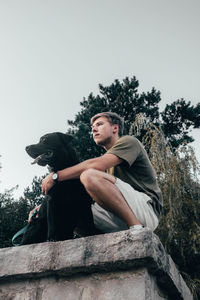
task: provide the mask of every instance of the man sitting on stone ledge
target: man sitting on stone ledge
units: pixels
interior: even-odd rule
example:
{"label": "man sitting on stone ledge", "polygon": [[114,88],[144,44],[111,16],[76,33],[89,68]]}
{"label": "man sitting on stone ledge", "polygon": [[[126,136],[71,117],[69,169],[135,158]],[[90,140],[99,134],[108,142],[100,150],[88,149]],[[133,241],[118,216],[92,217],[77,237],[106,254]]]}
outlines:
{"label": "man sitting on stone ledge", "polygon": [[[132,136],[122,136],[123,132],[124,121],[118,114],[110,112],[102,112],[92,117],[91,121],[93,138],[96,144],[101,146],[106,150],[105,154],[99,157],[86,160],[76,165],[57,172],[57,181],[63,181],[75,178],[79,178],[89,194],[96,201],[92,207],[95,225],[102,233],[114,232],[128,229],[139,230],[144,226],[154,231],[158,224],[162,206],[162,195],[156,179],[156,175],[147,154],[139,140]],[[54,179],[56,174],[51,173],[44,178],[42,182],[42,193],[43,191],[46,195],[55,183]]]}

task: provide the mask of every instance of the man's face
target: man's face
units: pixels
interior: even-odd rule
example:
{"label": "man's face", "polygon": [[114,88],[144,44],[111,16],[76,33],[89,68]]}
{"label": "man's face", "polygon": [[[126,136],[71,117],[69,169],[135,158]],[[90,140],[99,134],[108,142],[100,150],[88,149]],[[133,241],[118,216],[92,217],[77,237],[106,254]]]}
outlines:
{"label": "man's face", "polygon": [[118,125],[114,124],[116,125],[111,124],[107,118],[105,117],[99,117],[99,118],[95,120],[92,126],[92,130],[93,138],[96,144],[98,145],[105,146],[110,143],[111,143],[112,139],[118,128]]}

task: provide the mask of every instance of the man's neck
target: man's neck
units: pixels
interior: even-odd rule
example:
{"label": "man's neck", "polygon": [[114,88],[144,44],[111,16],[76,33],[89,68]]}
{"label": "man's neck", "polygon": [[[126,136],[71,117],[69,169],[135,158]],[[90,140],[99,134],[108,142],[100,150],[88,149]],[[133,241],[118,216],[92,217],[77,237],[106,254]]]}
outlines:
{"label": "man's neck", "polygon": [[118,135],[116,136],[112,136],[114,137],[110,140],[111,141],[107,143],[104,147],[104,148],[107,152],[112,146],[113,148],[113,146],[117,141],[120,137]]}

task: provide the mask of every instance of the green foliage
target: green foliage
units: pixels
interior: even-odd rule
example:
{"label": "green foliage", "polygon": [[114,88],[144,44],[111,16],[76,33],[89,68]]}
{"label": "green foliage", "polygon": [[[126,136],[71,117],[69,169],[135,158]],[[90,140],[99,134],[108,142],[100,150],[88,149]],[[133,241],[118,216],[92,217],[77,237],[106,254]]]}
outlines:
{"label": "green foliage", "polygon": [[26,200],[28,204],[31,208],[33,208],[41,203],[44,198],[44,196],[41,192],[41,185],[42,179],[47,175],[43,175],[45,176],[39,177],[35,176],[33,179],[31,186],[31,187],[32,188],[28,187],[24,190],[24,197]]}
{"label": "green foliage", "polygon": [[20,229],[25,225],[27,219],[28,213],[28,206],[26,201],[24,198],[20,198],[17,202],[13,196],[13,192],[15,188],[12,189],[8,190],[7,189],[4,193],[0,193],[0,247],[7,247],[12,246],[11,241],[13,235]]}
{"label": "green foliage", "polygon": [[15,200],[13,194],[15,188],[8,190],[7,189],[4,193],[0,193],[0,248],[4,247],[8,247],[12,246],[11,240],[14,234],[23,227],[27,224],[28,216],[31,209],[40,204],[44,197],[41,193],[41,182],[42,178],[34,176],[31,188],[27,187],[24,191],[24,196],[19,199],[20,200]]}
{"label": "green foliage", "polygon": [[191,128],[200,128],[200,102],[195,106],[191,106],[191,102],[186,103],[185,99],[181,99],[174,102],[170,105],[166,105],[165,110],[161,113],[163,121],[162,128],[166,137],[172,146],[175,149],[180,145],[184,143],[189,143],[195,140],[190,136],[188,134]]}
{"label": "green foliage", "polygon": [[[124,117],[125,123],[125,127],[124,134],[128,134],[131,125],[135,120],[137,114],[142,113],[153,125],[161,127],[169,145],[175,150],[182,144],[192,142],[193,138],[189,134],[191,128],[200,128],[200,103],[195,106],[197,107],[191,106],[191,102],[186,102],[184,99],[178,100],[167,106],[160,114],[158,105],[161,100],[160,92],[153,88],[150,92],[139,94],[138,91],[139,83],[136,77],[130,78],[126,77],[122,82],[116,80],[109,86],[99,85],[100,94],[95,97],[92,93],[80,103],[81,107],[81,111],[76,115],[74,121],[68,119],[68,124],[71,126],[68,132],[74,135],[74,145],[78,152],[80,160],[84,160],[101,155],[105,151],[95,146],[91,133],[91,128],[90,121],[91,117],[97,113],[104,111],[110,111],[115,112]],[[138,137],[140,141],[145,133],[141,131]]]}
{"label": "green foliage", "polygon": [[194,295],[199,293],[200,287],[199,281],[200,277],[200,268],[199,264],[200,258],[200,222],[199,218],[200,212],[200,185],[198,179],[200,172],[200,168],[195,156],[193,149],[185,143],[174,152],[168,147],[162,130],[146,120],[143,115],[138,115],[135,122],[131,125],[132,133],[139,136],[141,131],[145,132],[142,141],[149,155],[151,161],[157,173],[159,184],[162,190],[164,201],[164,207],[163,214],[158,227],[155,232],[160,238],[166,250],[171,256],[178,266]]}
{"label": "green foliage", "polygon": [[106,87],[101,84],[99,85],[100,95],[95,96],[91,93],[86,101],[85,97],[80,104],[81,106],[81,112],[77,114],[74,121],[68,121],[68,123],[71,127],[68,132],[75,136],[74,145],[78,152],[81,160],[83,160],[101,155],[104,151],[100,148],[97,148],[92,138],[90,121],[91,117],[97,113],[105,111],[110,111],[115,112],[124,117],[125,121],[125,128],[124,133],[127,134],[131,124],[139,112],[143,112],[150,120],[156,124],[158,123],[159,115],[159,111],[158,104],[161,100],[160,93],[153,88],[151,92],[138,94],[138,88],[139,84],[135,77],[130,79],[127,77],[121,82],[117,79],[110,86]]}
{"label": "green foliage", "polygon": [[197,281],[200,277],[200,269],[199,265],[200,257],[200,222],[199,218],[200,212],[200,185],[195,178],[197,167],[194,163],[194,154],[191,148],[185,146],[174,154],[168,155],[166,165],[165,178],[159,181],[161,186],[164,198],[164,213],[159,226],[156,232],[160,238],[167,251],[172,257],[175,262],[178,266],[181,272],[187,273],[193,279]]}

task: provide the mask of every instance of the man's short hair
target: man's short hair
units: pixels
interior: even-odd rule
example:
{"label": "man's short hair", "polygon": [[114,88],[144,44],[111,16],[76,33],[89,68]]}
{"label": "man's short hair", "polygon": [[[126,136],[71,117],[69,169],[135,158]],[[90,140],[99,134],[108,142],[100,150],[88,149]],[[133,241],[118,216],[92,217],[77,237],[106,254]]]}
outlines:
{"label": "man's short hair", "polygon": [[91,118],[91,124],[93,124],[95,120],[99,118],[100,117],[106,117],[112,125],[117,124],[118,124],[119,130],[118,134],[120,135],[118,136],[122,136],[123,135],[124,125],[124,119],[116,113],[112,112],[102,112],[100,113],[99,113],[95,115]]}

